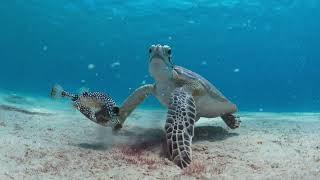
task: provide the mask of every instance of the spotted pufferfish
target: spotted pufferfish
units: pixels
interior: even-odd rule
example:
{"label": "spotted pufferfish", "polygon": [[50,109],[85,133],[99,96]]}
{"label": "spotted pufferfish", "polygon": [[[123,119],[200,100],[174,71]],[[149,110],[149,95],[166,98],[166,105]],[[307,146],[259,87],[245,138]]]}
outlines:
{"label": "spotted pufferfish", "polygon": [[117,129],[121,128],[121,124],[118,118],[119,112],[119,108],[116,104],[114,100],[108,95],[100,92],[85,92],[78,94],[80,95],[70,93],[66,91],[59,85],[54,85],[51,91],[51,98],[68,98],[73,102],[73,106],[89,119],[94,122],[100,125],[108,127],[112,127],[113,129]]}

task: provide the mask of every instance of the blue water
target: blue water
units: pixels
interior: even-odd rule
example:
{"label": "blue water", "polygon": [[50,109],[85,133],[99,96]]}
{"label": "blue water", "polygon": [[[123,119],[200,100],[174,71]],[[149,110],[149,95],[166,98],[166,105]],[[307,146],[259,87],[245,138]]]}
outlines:
{"label": "blue water", "polygon": [[[148,75],[148,49],[151,44],[161,43],[170,45],[173,50],[173,61],[202,75],[209,80],[243,111],[316,111],[320,110],[320,85],[319,81],[320,55],[320,1],[316,0],[177,0],[79,0],[75,1],[65,0],[5,0],[0,3],[0,89],[37,96],[46,96],[53,84],[58,83],[73,92],[84,86],[94,90],[109,92],[120,103],[136,88],[144,82],[149,83],[153,81]],[[158,105],[154,98],[145,103],[145,106]],[[96,68],[88,69],[88,64],[94,64]]]}

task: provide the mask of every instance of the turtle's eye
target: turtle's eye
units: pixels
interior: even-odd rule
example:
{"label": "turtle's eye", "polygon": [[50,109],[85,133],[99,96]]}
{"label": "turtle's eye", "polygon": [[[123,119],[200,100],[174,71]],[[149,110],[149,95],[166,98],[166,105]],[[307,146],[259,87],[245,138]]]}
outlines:
{"label": "turtle's eye", "polygon": [[150,48],[149,51],[150,54],[152,52],[152,48]]}
{"label": "turtle's eye", "polygon": [[171,49],[168,49],[167,53],[169,54],[167,55],[171,55],[172,52]]}

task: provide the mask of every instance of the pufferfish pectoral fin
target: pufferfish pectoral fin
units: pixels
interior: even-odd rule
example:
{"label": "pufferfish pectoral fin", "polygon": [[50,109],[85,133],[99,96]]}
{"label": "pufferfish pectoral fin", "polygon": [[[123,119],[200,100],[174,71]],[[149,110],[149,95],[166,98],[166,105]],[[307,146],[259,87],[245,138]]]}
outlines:
{"label": "pufferfish pectoral fin", "polygon": [[119,129],[122,127],[118,117],[119,112],[117,111],[117,107],[114,107],[111,109],[107,107],[104,107],[99,110],[100,111],[95,112],[96,121],[95,122],[103,126],[107,126],[107,127],[111,126],[114,130]]}
{"label": "pufferfish pectoral fin", "polygon": [[168,110],[166,123],[165,126],[167,146],[169,151],[170,159],[181,168],[185,168],[191,163],[192,157],[192,152],[191,147],[192,139],[194,135],[194,127],[196,115],[196,109],[194,100],[191,94],[185,91],[184,88],[177,88],[172,94]]}

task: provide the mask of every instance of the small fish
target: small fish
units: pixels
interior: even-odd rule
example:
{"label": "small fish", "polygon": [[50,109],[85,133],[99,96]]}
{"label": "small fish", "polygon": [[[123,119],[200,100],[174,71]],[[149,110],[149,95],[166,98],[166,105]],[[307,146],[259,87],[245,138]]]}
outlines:
{"label": "small fish", "polygon": [[121,124],[118,118],[119,112],[119,108],[116,104],[114,100],[108,95],[104,94],[100,92],[83,92],[78,95],[70,93],[66,91],[59,85],[54,85],[51,92],[51,98],[68,98],[73,101],[73,106],[77,109],[90,120],[103,126],[110,126],[116,129],[121,128]]}

